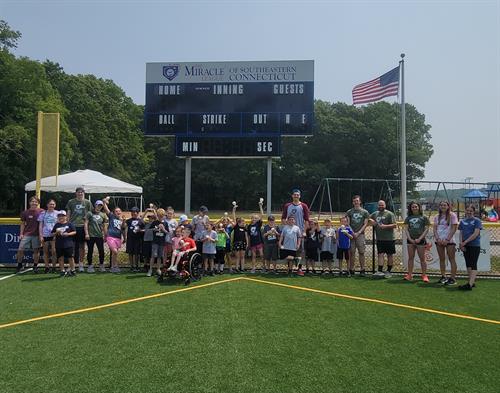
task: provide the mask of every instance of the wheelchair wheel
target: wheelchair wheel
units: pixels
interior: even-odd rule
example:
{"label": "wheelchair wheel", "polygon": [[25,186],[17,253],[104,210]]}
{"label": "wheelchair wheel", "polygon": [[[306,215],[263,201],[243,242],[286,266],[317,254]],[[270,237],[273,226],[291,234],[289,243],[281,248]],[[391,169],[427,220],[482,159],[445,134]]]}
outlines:
{"label": "wheelchair wheel", "polygon": [[189,260],[189,268],[190,278],[193,280],[200,280],[202,275],[202,255],[196,252],[191,255],[191,256]]}

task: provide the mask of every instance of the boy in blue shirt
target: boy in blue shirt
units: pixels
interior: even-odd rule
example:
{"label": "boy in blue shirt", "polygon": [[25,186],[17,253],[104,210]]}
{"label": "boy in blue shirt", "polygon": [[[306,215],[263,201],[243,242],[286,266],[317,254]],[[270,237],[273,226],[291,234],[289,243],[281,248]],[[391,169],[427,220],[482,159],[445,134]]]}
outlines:
{"label": "boy in blue shirt", "polygon": [[348,277],[354,274],[354,270],[353,261],[352,264],[349,257],[350,255],[350,251],[351,241],[353,238],[353,232],[351,228],[348,224],[348,220],[347,216],[341,217],[340,224],[341,224],[337,231],[337,258],[339,262],[339,274],[343,275],[342,268],[343,259],[347,260],[346,261],[346,265],[347,269],[344,274]]}

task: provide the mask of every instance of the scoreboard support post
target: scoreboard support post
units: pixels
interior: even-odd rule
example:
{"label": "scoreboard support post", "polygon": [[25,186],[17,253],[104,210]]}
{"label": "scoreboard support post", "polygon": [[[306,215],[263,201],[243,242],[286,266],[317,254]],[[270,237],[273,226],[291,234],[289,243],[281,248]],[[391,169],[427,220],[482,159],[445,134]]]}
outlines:
{"label": "scoreboard support post", "polygon": [[185,205],[184,211],[186,215],[190,215],[191,205],[190,207],[191,199],[191,170],[192,158],[190,157],[186,157],[185,160],[185,196],[184,207]]}
{"label": "scoreboard support post", "polygon": [[272,205],[271,200],[272,202],[272,157],[268,157],[267,162],[267,211],[267,215],[271,214]]}

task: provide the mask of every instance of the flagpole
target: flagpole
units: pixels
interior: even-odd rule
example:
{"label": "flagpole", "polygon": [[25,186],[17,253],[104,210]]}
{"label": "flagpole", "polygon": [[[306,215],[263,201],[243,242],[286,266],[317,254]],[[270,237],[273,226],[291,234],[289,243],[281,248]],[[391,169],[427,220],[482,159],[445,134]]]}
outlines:
{"label": "flagpole", "polygon": [[[401,204],[401,216],[404,221],[407,216],[407,206],[406,161],[406,132],[405,109],[405,98],[404,75],[404,60],[405,54],[402,52],[400,61],[401,77],[401,146],[401,162],[400,164],[401,168],[400,172],[401,176],[401,194],[400,198]],[[402,248],[403,266],[407,260],[406,236],[403,230],[402,237]]]}

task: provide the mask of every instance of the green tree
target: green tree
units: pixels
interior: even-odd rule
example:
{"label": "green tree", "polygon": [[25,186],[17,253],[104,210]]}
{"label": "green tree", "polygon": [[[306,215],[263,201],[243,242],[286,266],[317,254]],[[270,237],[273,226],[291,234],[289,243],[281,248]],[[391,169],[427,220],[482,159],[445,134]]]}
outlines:
{"label": "green tree", "polygon": [[5,51],[12,49],[17,47],[17,42],[21,37],[21,32],[12,30],[6,21],[0,19],[0,50]]}

